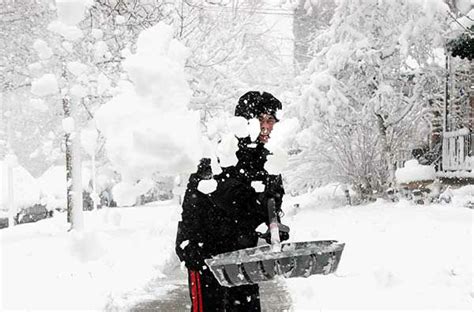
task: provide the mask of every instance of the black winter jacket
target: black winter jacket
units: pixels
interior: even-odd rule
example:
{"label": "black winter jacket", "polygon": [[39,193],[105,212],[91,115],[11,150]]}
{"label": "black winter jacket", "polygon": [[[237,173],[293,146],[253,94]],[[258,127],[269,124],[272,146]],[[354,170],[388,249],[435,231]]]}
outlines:
{"label": "black winter jacket", "polygon": [[[264,169],[264,164],[269,153],[261,143],[251,143],[249,138],[239,140],[238,161],[237,165],[225,168],[220,174],[212,176],[209,159],[203,159],[198,167],[198,171],[190,176],[182,207],[182,220],[178,225],[178,232],[176,242],[176,252],[181,261],[185,261],[186,266],[190,269],[199,270],[205,265],[204,260],[218,254],[256,246],[258,239],[256,228],[263,222],[268,223],[268,212],[266,204],[269,197],[275,198],[277,211],[281,210],[282,197],[284,193],[281,176],[269,175]],[[218,183],[215,191],[210,194],[203,194],[197,188],[200,180],[214,178]],[[265,191],[258,194],[250,184],[254,181],[261,181],[265,186]]]}

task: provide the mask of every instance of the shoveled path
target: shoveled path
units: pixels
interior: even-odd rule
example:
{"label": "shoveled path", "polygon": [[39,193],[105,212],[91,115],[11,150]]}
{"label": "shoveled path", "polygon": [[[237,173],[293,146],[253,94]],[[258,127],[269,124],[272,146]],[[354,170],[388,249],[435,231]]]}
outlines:
{"label": "shoveled path", "polygon": [[[190,302],[186,277],[185,273],[177,267],[170,275],[169,273],[170,278],[162,280],[157,280],[155,285],[150,285],[150,288],[159,291],[160,288],[170,288],[171,285],[173,289],[163,296],[161,296],[155,300],[142,302],[132,307],[129,311],[133,312],[148,311],[159,311],[170,312],[174,311],[185,312],[190,311]],[[277,279],[273,281],[261,283],[260,288],[262,311],[267,312],[278,312],[289,311],[291,307],[291,298],[286,286],[284,279]]]}

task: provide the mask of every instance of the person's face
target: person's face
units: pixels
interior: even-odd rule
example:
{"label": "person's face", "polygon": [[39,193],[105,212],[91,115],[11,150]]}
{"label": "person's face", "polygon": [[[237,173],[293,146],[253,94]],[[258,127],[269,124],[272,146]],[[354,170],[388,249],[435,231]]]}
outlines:
{"label": "person's face", "polygon": [[267,143],[270,137],[270,133],[272,132],[274,125],[277,121],[276,120],[272,115],[268,114],[262,114],[259,116],[260,128],[260,134],[258,138],[260,142],[265,143]]}

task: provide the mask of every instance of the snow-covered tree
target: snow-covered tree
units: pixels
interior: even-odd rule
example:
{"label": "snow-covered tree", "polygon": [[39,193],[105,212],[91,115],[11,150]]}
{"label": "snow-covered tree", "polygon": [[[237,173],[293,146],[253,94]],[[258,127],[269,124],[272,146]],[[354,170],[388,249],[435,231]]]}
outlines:
{"label": "snow-covered tree", "polygon": [[32,81],[31,92],[38,97],[52,97],[61,103],[64,115],[62,126],[64,132],[66,171],[68,221],[73,229],[81,229],[83,225],[82,214],[82,175],[80,132],[81,124],[81,118],[79,114],[79,106],[83,106],[88,112],[86,99],[97,92],[101,87],[100,82],[94,81],[95,76],[93,66],[94,58],[100,58],[106,56],[106,47],[100,45],[99,47],[92,45],[91,40],[83,39],[84,34],[77,26],[84,18],[85,8],[85,2],[81,0],[67,1],[56,1],[57,18],[48,24],[48,30],[54,35],[48,42],[38,38],[33,44],[40,60],[38,66],[45,69],[40,76]]}
{"label": "snow-covered tree", "polygon": [[[55,131],[54,120],[57,116],[57,110],[51,109],[51,103],[31,98],[29,91],[31,84],[31,78],[38,69],[36,62],[38,58],[36,51],[33,47],[34,41],[39,37],[43,37],[47,32],[46,28],[53,15],[54,11],[50,10],[47,1],[7,1],[2,3],[0,10],[1,17],[0,22],[0,30],[2,34],[0,46],[1,55],[0,60],[0,91],[2,95],[0,133],[2,133],[0,147],[0,159],[7,148],[2,148],[8,139],[11,150],[18,156],[19,162],[35,175],[40,173],[54,157],[55,151],[51,147],[51,131]],[[40,155],[43,151],[44,160],[41,164],[36,164],[30,156]]]}
{"label": "snow-covered tree", "polygon": [[186,64],[186,69],[190,76],[189,82],[193,91],[190,107],[201,111],[203,121],[207,121],[224,113],[232,113],[238,98],[248,90],[273,89],[281,90],[281,86],[290,82],[292,77],[292,64],[286,64],[278,57],[281,42],[268,36],[272,29],[278,25],[278,20],[269,20],[270,15],[265,14],[265,3],[253,1],[226,2],[212,4],[207,1],[197,0],[182,2],[182,6],[177,6],[177,14],[173,15],[172,24],[176,30],[175,35],[190,49],[190,55]]}
{"label": "snow-covered tree", "polygon": [[303,122],[305,128],[298,137],[303,151],[296,157],[304,170],[299,172],[301,182],[312,184],[322,181],[334,180],[351,185],[362,196],[381,191],[393,182],[395,153],[403,149],[407,149],[428,131],[425,120],[428,103],[442,87],[444,52],[443,34],[446,29],[446,17],[449,7],[442,1],[408,1],[344,0],[339,2],[329,28],[316,36],[314,46],[317,53],[302,80],[301,102],[293,109]]}

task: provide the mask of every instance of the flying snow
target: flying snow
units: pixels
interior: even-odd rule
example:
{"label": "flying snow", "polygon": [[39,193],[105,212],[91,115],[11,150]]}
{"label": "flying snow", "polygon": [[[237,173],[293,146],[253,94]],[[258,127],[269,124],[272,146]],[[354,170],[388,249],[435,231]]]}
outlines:
{"label": "flying snow", "polygon": [[[187,49],[173,37],[172,28],[162,22],[140,33],[138,39],[136,52],[127,57],[123,65],[132,82],[131,87],[123,83],[119,85],[119,93],[96,112],[96,125],[107,139],[106,148],[110,160],[120,173],[124,182],[128,183],[128,187],[122,187],[126,195],[117,197],[122,198],[128,203],[133,200],[129,197],[139,196],[138,189],[132,187],[136,181],[156,173],[173,175],[195,171],[195,167],[202,155],[202,144],[199,112],[188,110],[187,106],[191,97],[191,91],[186,79],[184,68],[185,60],[188,54]],[[118,188],[114,193],[121,193]]]}
{"label": "flying snow", "polygon": [[210,180],[201,180],[198,185],[198,188],[197,188],[201,193],[205,194],[209,194],[215,191],[217,187],[217,181],[213,179],[208,179]]}

